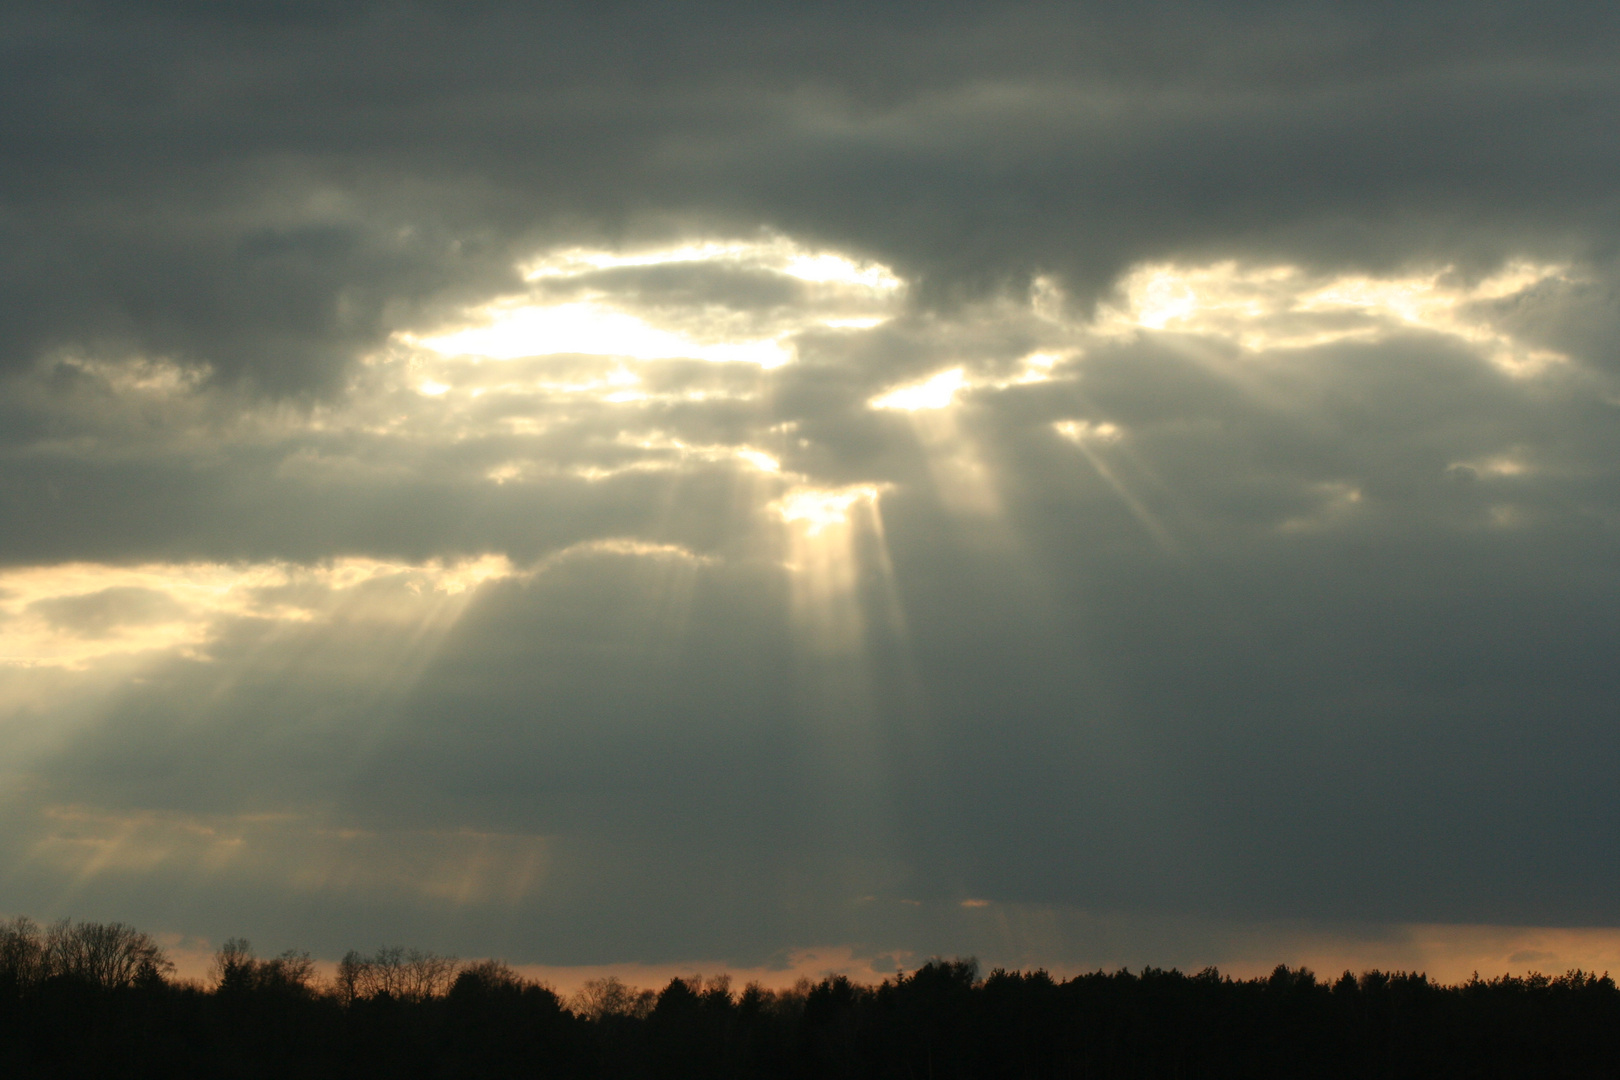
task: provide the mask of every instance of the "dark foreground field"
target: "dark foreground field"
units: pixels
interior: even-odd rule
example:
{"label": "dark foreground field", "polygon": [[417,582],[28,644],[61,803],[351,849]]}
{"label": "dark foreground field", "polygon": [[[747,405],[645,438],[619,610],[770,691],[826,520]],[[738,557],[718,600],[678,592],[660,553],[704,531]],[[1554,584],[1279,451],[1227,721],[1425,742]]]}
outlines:
{"label": "dark foreground field", "polygon": [[0,926],[0,1076],[169,1077],[890,1077],[902,1080],[1016,1077],[1595,1077],[1620,1075],[1620,992],[1609,978],[1576,973],[1439,985],[1420,975],[1371,972],[1321,982],[1309,972],[1278,967],[1269,978],[1236,981],[1212,971],[1099,972],[1059,982],[1041,971],[979,974],[972,962],[942,960],[869,988],[837,978],[783,992],[678,978],[656,993],[599,981],[567,1000],[491,961],[464,966],[431,954],[395,949],[346,957],[333,983],[317,983],[306,956],[256,959],[241,941],[220,952],[210,987],[172,981],[164,955],[147,936],[117,924],[63,924],[44,930],[18,919]]}

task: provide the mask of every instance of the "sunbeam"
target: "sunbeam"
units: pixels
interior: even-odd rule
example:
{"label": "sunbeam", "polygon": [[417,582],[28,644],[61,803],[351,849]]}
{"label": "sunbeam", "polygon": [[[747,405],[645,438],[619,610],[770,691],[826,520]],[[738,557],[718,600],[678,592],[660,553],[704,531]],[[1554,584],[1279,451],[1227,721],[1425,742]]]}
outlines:
{"label": "sunbeam", "polygon": [[1180,551],[1168,531],[1137,495],[1121,482],[1098,448],[1118,443],[1123,435],[1115,424],[1105,422],[1096,425],[1088,421],[1065,420],[1053,423],[1056,432],[1080,451],[1095,472],[1123,503],[1161,550],[1170,555],[1179,555]]}

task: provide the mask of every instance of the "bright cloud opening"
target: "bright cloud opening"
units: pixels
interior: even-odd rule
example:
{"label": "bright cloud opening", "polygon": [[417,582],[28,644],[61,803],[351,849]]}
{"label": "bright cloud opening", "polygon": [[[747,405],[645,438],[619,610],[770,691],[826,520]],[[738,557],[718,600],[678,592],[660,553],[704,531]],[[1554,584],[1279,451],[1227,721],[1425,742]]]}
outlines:
{"label": "bright cloud opening", "polygon": [[957,367],[937,374],[921,382],[903,386],[871,399],[868,404],[874,409],[912,412],[946,408],[954,402],[955,395],[968,384],[963,367]]}
{"label": "bright cloud opening", "polygon": [[442,335],[403,338],[410,343],[447,355],[477,355],[501,361],[525,356],[564,353],[598,354],[641,360],[668,358],[692,358],[715,362],[754,363],[766,368],[775,368],[791,360],[791,346],[779,336],[746,340],[702,340],[658,326],[603,301],[594,300],[552,305],[509,303],[487,306],[476,313],[485,323]]}
{"label": "bright cloud opening", "polygon": [[[869,618],[859,586],[865,557],[882,580],[888,593],[880,616],[896,629],[904,628],[878,503],[888,484],[857,484],[834,488],[803,485],[790,489],[770,506],[780,518],[795,621],[806,645],[821,658],[839,657],[844,664],[861,656],[866,640]],[[825,673],[815,692],[831,700],[840,700],[840,712],[859,711],[860,681],[853,669],[840,668]]]}
{"label": "bright cloud opening", "polygon": [[1117,426],[1110,422],[1095,423],[1090,421],[1065,420],[1054,423],[1053,428],[1060,435],[1073,443],[1098,442],[1108,443],[1118,441],[1123,434]]}
{"label": "bright cloud opening", "polygon": [[1142,329],[1227,337],[1250,351],[1305,348],[1346,340],[1376,341],[1413,328],[1456,336],[1478,348],[1488,360],[1513,374],[1527,375],[1568,359],[1560,353],[1526,344],[1495,325],[1480,305],[1512,296],[1550,280],[1566,280],[1567,266],[1519,261],[1482,280],[1467,284],[1449,266],[1424,274],[1382,278],[1354,275],[1318,277],[1292,266],[1246,266],[1226,261],[1202,266],[1168,263],[1141,265],[1120,282],[1121,305],[1103,311],[1093,329],[1106,335],[1134,333]]}
{"label": "bright cloud opening", "polygon": [[858,484],[845,487],[830,489],[803,487],[791,490],[773,505],[785,523],[802,525],[807,535],[815,536],[830,527],[847,525],[852,508],[859,504],[873,505],[882,493],[884,485]]}
{"label": "bright cloud opening", "polygon": [[718,263],[773,270],[807,281],[838,284],[885,293],[898,291],[904,283],[885,265],[835,252],[807,248],[782,235],[775,235],[756,240],[710,240],[633,252],[614,252],[582,248],[569,248],[542,255],[521,269],[526,280],[570,277],[597,270],[690,263]]}
{"label": "bright cloud opening", "polygon": [[[773,236],[758,240],[710,240],[629,252],[570,248],[544,254],[522,268],[524,279],[537,287],[530,293],[469,309],[463,324],[440,332],[398,335],[404,343],[448,356],[471,355],[500,360],[564,353],[606,355],[638,360],[689,358],[719,363],[752,363],[769,370],[793,360],[793,337],[811,328],[866,329],[892,316],[903,282],[886,266],[837,252],[807,248],[785,237]],[[602,272],[653,267],[716,269],[799,283],[799,301],[762,312],[729,306],[723,292],[699,304],[683,303],[675,309],[648,305],[638,296],[617,293]]]}

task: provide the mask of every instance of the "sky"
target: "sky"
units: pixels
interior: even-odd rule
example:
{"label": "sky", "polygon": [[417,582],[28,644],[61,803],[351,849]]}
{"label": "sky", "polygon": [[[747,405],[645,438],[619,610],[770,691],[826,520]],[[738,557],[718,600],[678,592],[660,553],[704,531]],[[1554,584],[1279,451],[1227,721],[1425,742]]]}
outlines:
{"label": "sky", "polygon": [[1620,7],[1571,3],[926,4],[82,3],[0,4],[0,913],[129,921],[198,956],[231,935],[328,958],[397,943],[550,972],[888,973],[938,954],[1009,967],[1406,967],[1439,973],[1620,966],[1620,190]]}

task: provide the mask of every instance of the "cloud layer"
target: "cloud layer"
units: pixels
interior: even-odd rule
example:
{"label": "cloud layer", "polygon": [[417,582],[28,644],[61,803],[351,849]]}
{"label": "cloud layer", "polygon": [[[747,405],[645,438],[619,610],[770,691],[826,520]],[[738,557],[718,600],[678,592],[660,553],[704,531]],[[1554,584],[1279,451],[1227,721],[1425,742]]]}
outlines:
{"label": "cloud layer", "polygon": [[884,963],[955,950],[1009,963],[1215,960],[1238,927],[1443,925],[1613,926],[1615,700],[1616,352],[1613,14],[1572,4],[1519,13],[1162,6],[1126,16],[1040,5],[969,5],[912,13],[713,6],[689,11],[406,5],[264,10],[90,6],[5,14],[8,141],[0,238],[0,638],[0,795],[15,826],[0,843],[0,908],[98,915],[336,951],[380,937],[549,965],[719,960],[750,968],[823,947]]}

